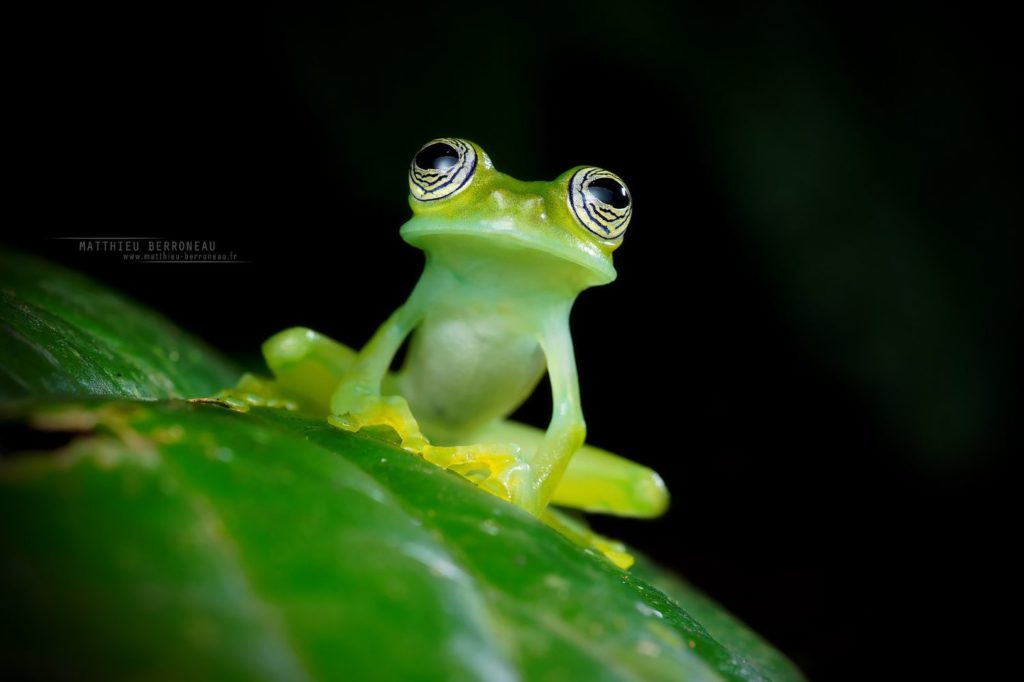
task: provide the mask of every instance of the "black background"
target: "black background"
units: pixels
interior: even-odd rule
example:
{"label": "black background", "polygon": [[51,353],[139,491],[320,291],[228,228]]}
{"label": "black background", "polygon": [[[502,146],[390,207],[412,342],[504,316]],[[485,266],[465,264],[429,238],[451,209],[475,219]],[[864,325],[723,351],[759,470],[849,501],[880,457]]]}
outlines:
{"label": "black background", "polygon": [[[598,521],[597,527],[631,543],[694,582],[776,644],[815,679],[916,678],[1004,668],[1003,630],[988,615],[1009,596],[1002,592],[1008,518],[1016,502],[1008,455],[1021,445],[1016,426],[1020,301],[1019,120],[1009,106],[1021,89],[1012,25],[982,8],[956,12],[922,4],[850,3],[830,9],[812,2],[760,6],[600,2],[583,4],[431,6],[414,15],[397,7],[116,7],[47,12],[17,19],[7,98],[11,203],[4,239],[87,272],[163,312],[225,351],[252,362],[261,339],[289,325],[309,325],[357,347],[411,289],[420,271],[422,255],[402,243],[396,230],[407,217],[405,167],[418,146],[436,136],[461,136],[482,144],[500,169],[522,179],[551,178],[577,163],[605,166],[627,179],[635,200],[634,220],[616,257],[619,281],[581,296],[572,319],[590,441],[661,470],[675,498],[671,513],[657,522]],[[50,237],[115,235],[210,240],[246,261],[229,265],[131,264],[114,254],[78,253],[77,242]],[[543,425],[550,402],[542,392],[523,407],[521,418]]]}

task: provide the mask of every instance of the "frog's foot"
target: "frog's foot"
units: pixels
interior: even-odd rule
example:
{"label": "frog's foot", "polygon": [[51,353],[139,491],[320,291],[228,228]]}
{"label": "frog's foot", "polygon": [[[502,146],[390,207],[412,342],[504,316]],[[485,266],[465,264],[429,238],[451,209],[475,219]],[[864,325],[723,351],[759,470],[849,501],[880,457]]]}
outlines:
{"label": "frog's foot", "polygon": [[383,396],[375,395],[360,398],[350,411],[343,414],[330,416],[327,421],[334,426],[348,431],[355,432],[364,429],[375,431],[377,427],[389,427],[397,436],[399,446],[421,456],[428,443],[404,398],[397,396]]}
{"label": "frog's foot", "polygon": [[374,432],[384,426],[397,436],[397,443],[403,448],[442,468],[455,472],[487,491],[507,501],[525,506],[526,479],[529,468],[520,456],[520,446],[510,444],[479,444],[459,446],[433,446],[423,434],[405,399],[399,396],[368,396],[359,399],[353,409],[343,414],[330,416],[327,421],[334,426],[352,432],[364,430]]}
{"label": "frog's foot", "polygon": [[612,563],[623,570],[627,570],[635,563],[635,558],[630,555],[622,543],[598,534],[589,529],[586,524],[552,508],[547,508],[541,516],[541,520],[567,538],[582,547],[591,549],[603,555]]}
{"label": "frog's foot", "polygon": [[505,500],[521,506],[528,507],[526,498],[529,467],[520,457],[521,447],[513,444],[479,444],[460,446],[436,446],[427,444],[421,454],[426,460],[438,466],[455,472],[474,483],[481,488]]}
{"label": "frog's foot", "polygon": [[241,377],[236,387],[223,389],[212,396],[189,399],[189,402],[197,404],[213,404],[240,412],[247,412],[252,406],[267,407],[274,407],[292,410],[298,409],[296,403],[282,396],[276,389],[273,381],[247,373]]}

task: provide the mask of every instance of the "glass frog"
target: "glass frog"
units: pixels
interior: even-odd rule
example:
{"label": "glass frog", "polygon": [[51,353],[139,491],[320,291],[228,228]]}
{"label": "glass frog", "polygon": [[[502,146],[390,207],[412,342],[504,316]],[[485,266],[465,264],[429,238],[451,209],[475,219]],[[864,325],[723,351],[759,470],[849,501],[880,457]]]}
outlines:
{"label": "glass frog", "polygon": [[[426,252],[425,270],[408,298],[379,328],[367,344],[357,352],[308,328],[293,328],[277,334],[264,344],[264,356],[276,379],[254,393],[283,395],[309,410],[328,414],[330,424],[352,431],[374,427],[390,427],[404,449],[457,473],[542,519],[577,541],[594,546],[624,569],[633,562],[618,544],[595,535],[574,521],[549,509],[549,504],[630,517],[655,517],[665,510],[669,497],[660,476],[649,468],[588,445],[569,324],[570,309],[582,290],[615,280],[612,253],[620,246],[632,214],[632,199],[624,182],[611,172],[594,167],[575,167],[550,182],[523,182],[499,172],[485,152],[472,141],[440,137],[418,150],[408,170],[409,200],[414,216],[400,228],[404,241]],[[506,419],[533,391],[546,371],[550,380],[554,410],[546,431]],[[405,361],[399,372],[388,371],[397,353],[411,334]]]}

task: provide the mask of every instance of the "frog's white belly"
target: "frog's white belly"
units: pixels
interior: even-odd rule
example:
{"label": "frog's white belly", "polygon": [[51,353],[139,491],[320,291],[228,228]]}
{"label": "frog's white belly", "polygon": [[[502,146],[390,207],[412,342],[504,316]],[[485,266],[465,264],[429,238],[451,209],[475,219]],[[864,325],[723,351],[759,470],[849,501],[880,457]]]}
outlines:
{"label": "frog's white belly", "polygon": [[536,337],[524,331],[521,318],[494,313],[450,315],[439,313],[428,315],[415,332],[399,380],[400,389],[428,437],[440,444],[454,444],[464,438],[470,438],[474,430],[511,413],[531,394],[545,371],[544,356]]}

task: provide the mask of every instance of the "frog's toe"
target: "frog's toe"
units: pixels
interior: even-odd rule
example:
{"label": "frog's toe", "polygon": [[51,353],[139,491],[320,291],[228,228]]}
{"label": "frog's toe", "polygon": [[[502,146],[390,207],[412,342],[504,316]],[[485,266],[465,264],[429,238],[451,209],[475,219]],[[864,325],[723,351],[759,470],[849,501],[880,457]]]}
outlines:
{"label": "frog's toe", "polygon": [[485,444],[459,446],[439,446],[427,445],[422,454],[423,458],[438,466],[456,472],[485,490],[507,501],[528,508],[527,493],[531,488],[529,484],[529,466],[521,457],[521,447],[514,444]]}
{"label": "frog's toe", "polygon": [[223,389],[211,396],[190,399],[189,402],[196,404],[213,404],[240,412],[247,412],[252,406],[263,407],[274,407],[292,410],[298,409],[296,403],[284,397],[275,389],[274,382],[246,372],[235,387]]}
{"label": "frog's toe", "polygon": [[622,570],[627,570],[635,563],[635,559],[621,542],[601,535],[591,530],[584,521],[573,518],[553,508],[549,508],[541,515],[541,520],[567,538],[582,547],[590,549],[602,555],[612,563]]}
{"label": "frog's toe", "polygon": [[352,410],[345,413],[328,417],[328,422],[336,427],[353,432],[365,429],[372,430],[377,427],[387,427],[395,433],[401,448],[420,454],[427,445],[427,440],[423,435],[405,400],[399,396],[366,396]]}

